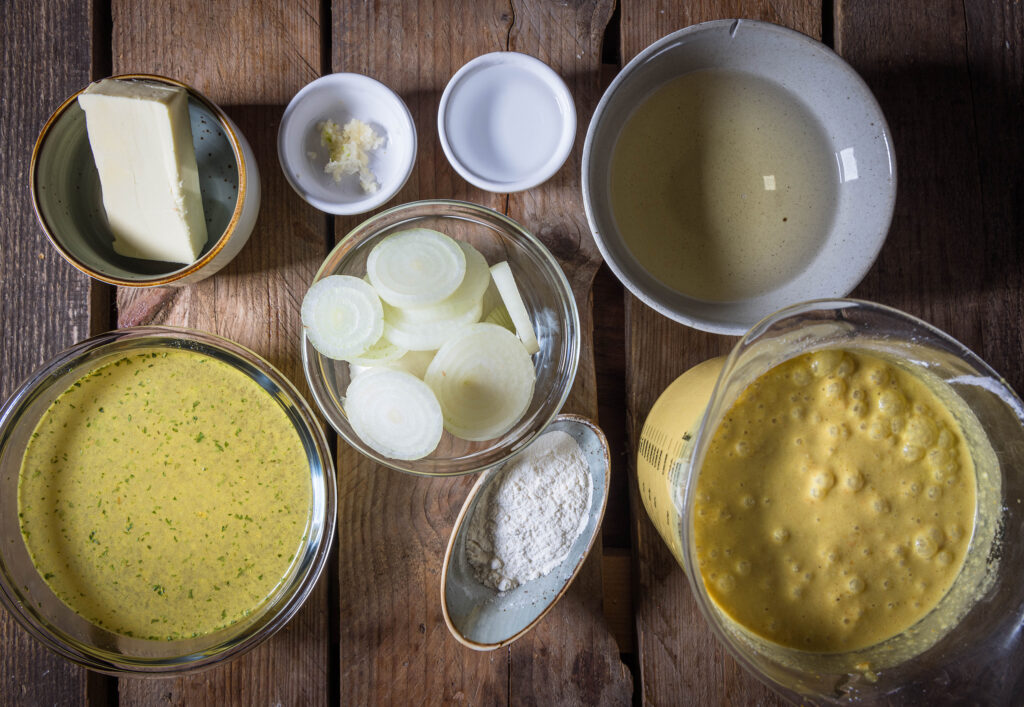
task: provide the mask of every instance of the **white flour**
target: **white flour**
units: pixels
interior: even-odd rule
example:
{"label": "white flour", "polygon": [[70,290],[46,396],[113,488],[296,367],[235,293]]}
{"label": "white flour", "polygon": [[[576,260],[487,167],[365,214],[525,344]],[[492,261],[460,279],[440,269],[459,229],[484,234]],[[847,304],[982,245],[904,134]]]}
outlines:
{"label": "white flour", "polygon": [[542,435],[517,457],[498,472],[500,478],[492,482],[481,499],[469,524],[466,543],[468,558],[478,580],[494,589],[505,591],[547,574],[564,560],[588,521],[592,483],[587,461],[575,440],[565,432],[553,431]]}

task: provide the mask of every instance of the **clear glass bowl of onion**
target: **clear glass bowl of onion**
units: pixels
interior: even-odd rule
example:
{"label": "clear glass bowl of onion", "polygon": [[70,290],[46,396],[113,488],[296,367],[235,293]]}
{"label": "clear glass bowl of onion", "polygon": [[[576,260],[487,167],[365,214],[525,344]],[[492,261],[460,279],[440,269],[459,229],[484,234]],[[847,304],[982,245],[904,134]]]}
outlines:
{"label": "clear glass bowl of onion", "polygon": [[[367,262],[373,249],[390,236],[416,229],[435,231],[474,248],[491,267],[506,261],[537,340],[537,351],[530,356],[536,376],[524,410],[509,428],[488,439],[466,439],[450,432],[447,418],[434,451],[418,458],[404,459],[390,454],[356,432],[346,406],[350,383],[359,376],[398,369],[426,380],[434,349],[424,348],[373,366],[323,355],[313,344],[307,326],[303,326],[302,356],[305,374],[314,399],[330,424],[348,444],[377,463],[406,473],[430,476],[450,476],[478,472],[501,463],[520,451],[542,432],[561,409],[569,393],[577,370],[580,346],[579,316],[571,288],[558,262],[540,240],[515,221],[491,209],[463,201],[431,200],[408,203],[382,212],[358,225],[338,244],[322,264],[311,286],[337,274],[367,280]],[[392,408],[371,412],[379,418],[399,415],[412,436],[423,423],[418,413]],[[482,323],[496,323],[515,333],[517,328],[508,317],[487,317],[493,304],[485,294],[480,314]],[[492,367],[495,377],[503,376],[501,365]],[[442,337],[446,344],[455,335]],[[392,392],[400,400],[402,393]]]}

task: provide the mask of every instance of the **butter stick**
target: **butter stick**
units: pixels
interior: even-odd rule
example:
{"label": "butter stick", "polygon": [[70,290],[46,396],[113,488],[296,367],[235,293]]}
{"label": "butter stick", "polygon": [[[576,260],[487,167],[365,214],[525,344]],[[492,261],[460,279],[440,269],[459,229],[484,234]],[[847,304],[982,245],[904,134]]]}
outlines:
{"label": "butter stick", "polygon": [[105,79],[90,85],[77,99],[85,113],[88,136],[100,179],[103,203],[114,238],[113,250],[122,255],[144,259],[188,264],[196,260],[208,237],[205,223],[189,117],[186,91],[182,88],[149,82]]}

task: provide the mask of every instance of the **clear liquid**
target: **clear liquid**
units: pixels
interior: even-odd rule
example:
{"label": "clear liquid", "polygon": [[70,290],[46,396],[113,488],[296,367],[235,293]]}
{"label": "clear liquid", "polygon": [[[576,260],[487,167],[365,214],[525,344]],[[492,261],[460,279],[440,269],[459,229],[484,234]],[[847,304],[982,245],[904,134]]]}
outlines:
{"label": "clear liquid", "polygon": [[618,228],[631,252],[647,271],[670,288],[700,300],[724,302],[749,298],[772,291],[804,270],[818,252],[831,226],[836,205],[839,176],[834,154],[823,130],[807,109],[782,88],[756,76],[711,68],[690,73],[665,84],[644,101],[628,119],[616,143],[611,164],[611,204]]}

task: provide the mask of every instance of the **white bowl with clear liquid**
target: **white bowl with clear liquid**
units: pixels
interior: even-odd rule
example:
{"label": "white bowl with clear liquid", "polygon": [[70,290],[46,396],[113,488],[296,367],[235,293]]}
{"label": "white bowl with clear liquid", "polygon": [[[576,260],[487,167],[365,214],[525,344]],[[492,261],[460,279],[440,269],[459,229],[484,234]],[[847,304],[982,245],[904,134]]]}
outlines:
{"label": "white bowl with clear liquid", "polygon": [[[823,44],[793,30],[768,23],[744,20],[721,20],[691,26],[658,40],[630,61],[605,92],[590,123],[583,152],[582,180],[585,211],[599,249],[614,273],[633,294],[660,313],[681,323],[714,333],[740,335],[769,313],[803,300],[847,296],[869,270],[884,243],[892,217],[896,191],[896,167],[891,137],[880,107],[866,84],[849,65]],[[639,261],[625,240],[612,207],[611,174],[614,150],[626,123],[644,101],[668,82],[693,72],[709,69],[722,70],[755,77],[783,91],[819,128],[830,154],[823,156],[834,163],[834,195],[824,222],[828,225],[801,269],[785,276],[766,292],[716,301],[698,298],[667,285]],[[768,257],[765,268],[774,265]]]}

